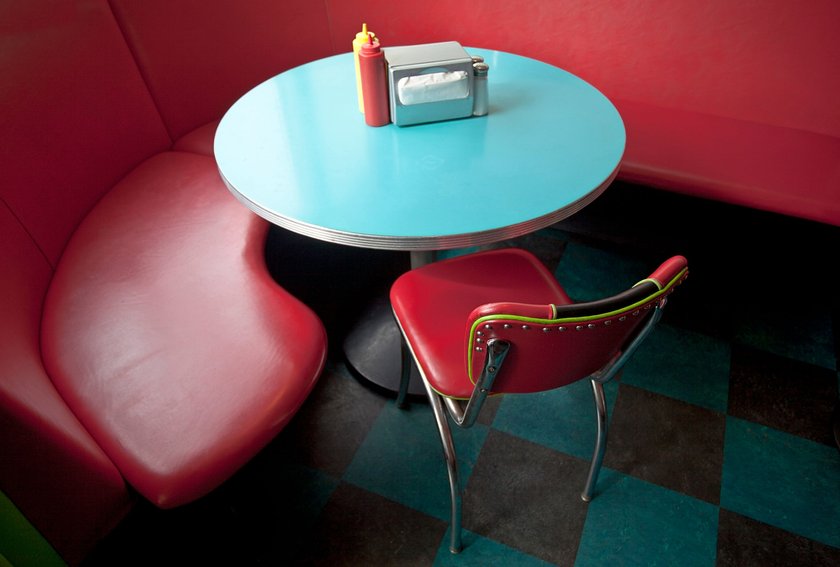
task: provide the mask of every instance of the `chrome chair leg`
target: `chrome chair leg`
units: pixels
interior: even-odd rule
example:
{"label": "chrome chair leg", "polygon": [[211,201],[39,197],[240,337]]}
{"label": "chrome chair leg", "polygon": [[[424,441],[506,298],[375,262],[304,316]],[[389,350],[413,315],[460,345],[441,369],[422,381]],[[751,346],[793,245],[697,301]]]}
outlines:
{"label": "chrome chair leg", "polygon": [[451,553],[456,554],[462,550],[461,533],[461,518],[462,496],[455,448],[447,415],[440,396],[434,391],[428,383],[424,380],[425,385],[438,428],[446,462],[450,488],[451,514],[450,530],[451,532],[449,549]]}
{"label": "chrome chair leg", "polygon": [[401,344],[401,372],[399,389],[397,394],[396,403],[397,407],[401,409],[407,407],[405,402],[409,386],[411,371],[412,356],[410,350],[404,337],[401,336],[400,340]]}
{"label": "chrome chair leg", "polygon": [[606,405],[603,384],[595,379],[591,380],[595,401],[597,416],[597,436],[593,455],[585,487],[581,495],[582,500],[586,502],[591,501],[592,496],[603,459],[606,447],[607,433]]}

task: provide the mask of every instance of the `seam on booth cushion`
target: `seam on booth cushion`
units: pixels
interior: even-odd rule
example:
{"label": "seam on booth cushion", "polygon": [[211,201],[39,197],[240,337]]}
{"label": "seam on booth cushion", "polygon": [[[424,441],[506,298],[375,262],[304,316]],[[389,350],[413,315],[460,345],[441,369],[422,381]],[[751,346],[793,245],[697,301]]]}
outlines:
{"label": "seam on booth cushion", "polygon": [[55,264],[51,261],[37,240],[28,228],[22,221],[5,199],[0,195],[0,201],[11,216],[37,249],[44,260],[49,267],[51,272],[54,272],[56,268]]}
{"label": "seam on booth cushion", "polygon": [[137,52],[126,31],[124,23],[125,18],[114,4],[113,0],[107,0],[112,16],[126,47],[129,52],[136,69],[139,74],[157,114],[169,138],[169,148],[174,144],[175,139],[169,125],[165,119],[158,101],[154,93],[148,76],[141,64],[141,60]]}

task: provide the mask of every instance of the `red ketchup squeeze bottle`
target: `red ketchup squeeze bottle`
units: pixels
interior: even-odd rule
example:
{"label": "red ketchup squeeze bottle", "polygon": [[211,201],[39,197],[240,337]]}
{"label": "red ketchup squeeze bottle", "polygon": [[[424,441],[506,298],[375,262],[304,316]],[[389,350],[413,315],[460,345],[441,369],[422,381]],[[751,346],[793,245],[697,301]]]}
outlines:
{"label": "red ketchup squeeze bottle", "polygon": [[360,74],[363,97],[365,123],[370,126],[382,126],[390,123],[390,117],[388,89],[384,56],[379,43],[374,37],[370,32],[367,43],[362,44],[359,53]]}

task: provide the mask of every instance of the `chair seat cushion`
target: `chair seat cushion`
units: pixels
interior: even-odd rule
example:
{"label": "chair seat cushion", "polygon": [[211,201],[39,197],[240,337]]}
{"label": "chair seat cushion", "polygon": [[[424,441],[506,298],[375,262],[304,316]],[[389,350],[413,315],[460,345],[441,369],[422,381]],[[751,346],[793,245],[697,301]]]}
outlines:
{"label": "chair seat cushion", "polygon": [[314,313],[276,284],[269,276],[263,258],[267,224],[236,201],[221,182],[213,158],[182,152],[164,152],[145,162],[117,185],[84,220],[65,250],[46,299],[42,330],[43,358],[48,371],[61,395],[127,480],[140,493],[161,508],[176,506],[201,497],[225,480],[270,441],[292,417],[309,394],[323,367],[326,351],[326,331]]}
{"label": "chair seat cushion", "polygon": [[403,274],[392,286],[390,296],[395,315],[402,328],[426,378],[436,391],[449,397],[468,398],[474,386],[469,379],[466,344],[468,317],[475,308],[486,303],[497,302],[565,305],[572,302],[557,281],[540,260],[527,251],[508,248],[467,255],[433,263]]}

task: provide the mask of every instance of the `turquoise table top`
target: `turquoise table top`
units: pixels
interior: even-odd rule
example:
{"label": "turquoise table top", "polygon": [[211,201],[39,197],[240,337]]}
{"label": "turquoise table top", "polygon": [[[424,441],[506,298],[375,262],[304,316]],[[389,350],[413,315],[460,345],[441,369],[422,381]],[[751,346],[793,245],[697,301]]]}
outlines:
{"label": "turquoise table top", "polygon": [[282,227],[321,240],[369,248],[399,250],[438,250],[485,244],[531,232],[569,216],[595,199],[613,180],[624,152],[626,136],[622,119],[612,103],[594,87],[566,71],[540,61],[500,51],[466,47],[470,55],[481,55],[489,65],[489,115],[403,127],[392,125],[368,127],[358,107],[352,52],[330,57],[288,70],[258,85],[235,102],[220,122],[215,139],[215,154],[220,172],[232,193],[257,214]]}

